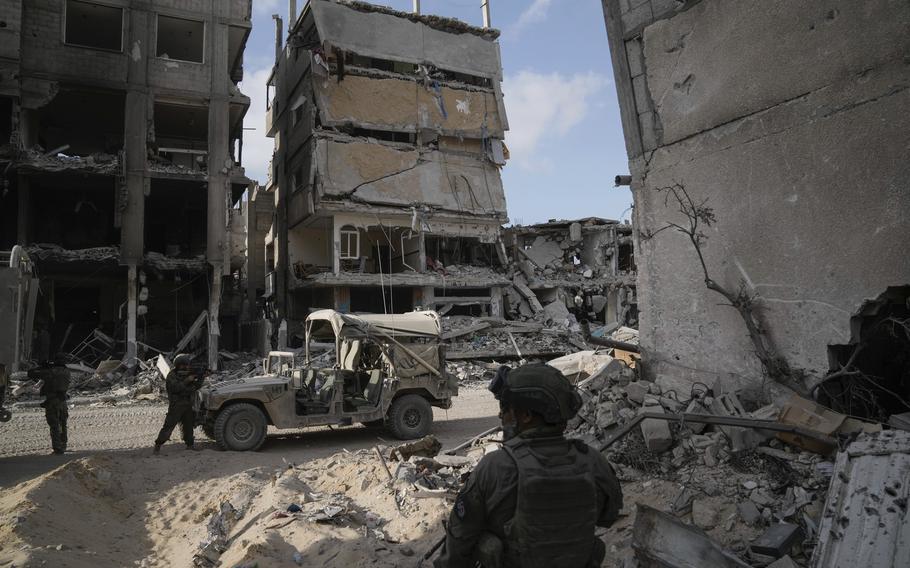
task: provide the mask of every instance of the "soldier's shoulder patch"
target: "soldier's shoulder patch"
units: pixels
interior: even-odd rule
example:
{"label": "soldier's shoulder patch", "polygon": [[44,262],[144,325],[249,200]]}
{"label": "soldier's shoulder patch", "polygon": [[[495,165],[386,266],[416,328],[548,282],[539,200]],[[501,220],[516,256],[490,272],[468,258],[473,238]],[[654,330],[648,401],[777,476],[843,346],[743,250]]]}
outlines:
{"label": "soldier's shoulder patch", "polygon": [[464,519],[466,512],[466,507],[465,500],[459,496],[455,503],[454,507],[454,511],[456,515],[460,520]]}

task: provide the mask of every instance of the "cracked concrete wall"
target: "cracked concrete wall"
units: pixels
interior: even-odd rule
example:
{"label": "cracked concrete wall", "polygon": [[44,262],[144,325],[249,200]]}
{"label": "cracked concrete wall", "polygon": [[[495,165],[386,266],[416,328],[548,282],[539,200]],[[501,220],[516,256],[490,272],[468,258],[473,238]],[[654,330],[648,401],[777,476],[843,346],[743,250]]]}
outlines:
{"label": "cracked concrete wall", "polygon": [[334,77],[314,81],[314,89],[323,126],[337,126],[352,123],[366,128],[404,130],[413,132],[419,129],[429,129],[443,133],[478,138],[482,137],[482,127],[487,126],[487,136],[501,139],[504,135],[495,94],[490,92],[464,90],[441,86],[442,108],[437,101],[436,95],[414,80],[388,79],[347,75],[340,83]]}
{"label": "cracked concrete wall", "polygon": [[683,235],[666,230],[650,240],[640,236],[682,219],[655,190],[674,183],[682,184],[696,201],[706,200],[716,213],[718,224],[707,231],[706,260],[712,278],[733,290],[742,282],[759,297],[758,306],[772,339],[791,365],[821,375],[828,369],[827,344],[849,342],[849,319],[865,299],[877,296],[887,287],[910,282],[906,252],[910,239],[910,112],[910,4],[894,0],[802,2],[796,1],[705,0],[666,8],[662,2],[603,1],[621,105],[635,198],[642,344],[650,364],[646,373],[665,383],[724,380],[733,383],[756,382],[762,375],[740,316],[705,287],[695,252]]}
{"label": "cracked concrete wall", "polygon": [[409,206],[419,204],[455,212],[506,217],[506,204],[498,169],[485,160],[424,149],[418,150],[416,146],[386,144],[361,138],[321,136],[315,140],[315,161],[318,174],[318,193],[322,199],[348,197],[353,200],[377,205]]}
{"label": "cracked concrete wall", "polygon": [[365,56],[405,62],[425,62],[440,68],[473,75],[501,79],[501,67],[498,43],[470,33],[460,33],[458,42],[451,42],[452,33],[432,28],[426,24],[384,13],[358,11],[337,3],[324,0],[310,0],[309,5],[320,37],[333,45]]}

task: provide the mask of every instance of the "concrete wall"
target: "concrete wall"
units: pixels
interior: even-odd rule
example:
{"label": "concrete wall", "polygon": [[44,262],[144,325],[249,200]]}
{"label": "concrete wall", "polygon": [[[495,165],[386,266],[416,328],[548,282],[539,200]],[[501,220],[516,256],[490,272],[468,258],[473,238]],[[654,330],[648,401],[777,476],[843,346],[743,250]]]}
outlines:
{"label": "concrete wall", "polygon": [[506,205],[499,172],[492,164],[478,159],[441,153],[436,151],[420,151],[415,147],[404,145],[394,145],[346,137],[342,138],[319,138],[316,145],[316,162],[319,173],[319,195],[324,198],[353,196],[365,202],[408,207],[415,203],[427,204],[447,210],[488,216],[498,214],[505,219]]}
{"label": "concrete wall", "polygon": [[[31,0],[22,3],[22,66],[24,75],[52,75],[59,79],[86,84],[94,83],[112,86],[126,81],[129,58],[147,58],[149,85],[165,90],[207,93],[211,87],[211,64],[213,59],[210,37],[216,27],[230,23],[248,25],[250,0],[232,0],[229,8],[221,5],[220,0],[157,0],[153,2],[133,2],[129,0],[106,0],[102,3],[123,8],[123,50],[118,52],[64,44],[64,0]],[[169,15],[206,21],[205,63],[193,63],[155,58],[155,16],[160,11]],[[149,14],[146,27],[139,29],[131,29],[131,12],[147,10]],[[230,18],[214,17],[213,6],[228,12]],[[19,24],[11,19],[7,25]]]}
{"label": "concrete wall", "polygon": [[310,5],[320,37],[333,45],[365,56],[405,62],[428,63],[440,68],[478,76],[501,78],[501,67],[498,44],[470,32],[458,34],[458,41],[452,41],[452,33],[431,27],[421,22],[383,13],[359,11],[327,0],[311,0]]}
{"label": "concrete wall", "polygon": [[671,1],[603,0],[633,182],[636,218],[642,341],[650,375],[661,380],[757,381],[762,375],[740,317],[714,293],[706,290],[693,246],[679,233],[667,230],[652,238],[642,237],[682,218],[655,189],[680,182],[696,202],[706,201],[716,214],[717,224],[707,230],[706,261],[712,278],[735,291],[741,283],[758,296],[757,304],[770,336],[791,365],[817,375],[828,370],[827,345],[850,341],[849,319],[865,299],[879,295],[886,287],[910,283],[907,249],[910,239],[910,73],[910,4],[896,0],[802,2],[797,0],[706,0],[681,5]]}
{"label": "concrete wall", "polygon": [[314,90],[317,98],[322,124],[329,126],[357,123],[365,128],[402,130],[414,132],[420,129],[430,129],[446,134],[460,135],[464,137],[481,138],[483,126],[487,128],[488,136],[502,139],[504,134],[494,93],[441,87],[439,101],[434,93],[415,81],[389,78],[385,79],[348,75],[341,82],[314,80]]}

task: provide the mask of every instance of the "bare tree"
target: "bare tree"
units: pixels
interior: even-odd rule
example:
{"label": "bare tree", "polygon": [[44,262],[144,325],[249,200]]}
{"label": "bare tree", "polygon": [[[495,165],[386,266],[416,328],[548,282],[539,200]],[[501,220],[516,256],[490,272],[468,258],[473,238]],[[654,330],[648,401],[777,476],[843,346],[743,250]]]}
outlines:
{"label": "bare tree", "polygon": [[677,183],[670,186],[657,188],[656,191],[663,194],[665,207],[676,207],[686,220],[683,224],[670,222],[655,231],[639,234],[644,239],[649,239],[666,230],[673,230],[686,236],[695,250],[703,274],[706,287],[725,298],[727,304],[736,309],[744,322],[756,355],[769,378],[777,382],[800,392],[804,392],[801,373],[795,373],[784,358],[780,356],[767,334],[756,310],[756,295],[751,294],[744,280],[740,282],[738,289],[734,291],[711,278],[704,256],[702,248],[708,237],[702,229],[713,225],[717,221],[714,211],[707,203],[707,199],[695,202],[682,184]]}

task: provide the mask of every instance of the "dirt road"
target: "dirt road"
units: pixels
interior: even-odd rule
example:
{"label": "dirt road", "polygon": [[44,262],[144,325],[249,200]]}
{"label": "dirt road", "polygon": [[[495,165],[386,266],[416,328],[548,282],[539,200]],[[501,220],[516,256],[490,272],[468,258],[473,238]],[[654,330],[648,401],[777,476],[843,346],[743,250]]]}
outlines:
{"label": "dirt road", "polygon": [[[149,451],[165,416],[166,405],[136,405],[109,407],[77,407],[70,410],[69,427],[69,453],[62,456],[50,455],[50,438],[41,408],[17,410],[11,422],[0,424],[0,487],[8,487],[44,473],[73,459],[103,452],[139,454]],[[359,425],[331,429],[324,427],[298,431],[270,430],[269,439],[261,452],[251,454],[223,453],[224,459],[232,461],[232,468],[239,466],[254,467],[280,464],[284,460],[297,463],[329,455],[344,448],[350,450],[370,447],[383,441],[395,442],[383,429],[367,429]],[[434,433],[445,446],[452,446],[497,424],[498,405],[489,392],[482,388],[463,388],[449,411],[434,409]],[[163,448],[165,456],[184,453],[177,428],[172,436],[172,443]],[[205,449],[215,449],[215,444],[197,428],[197,438]]]}

